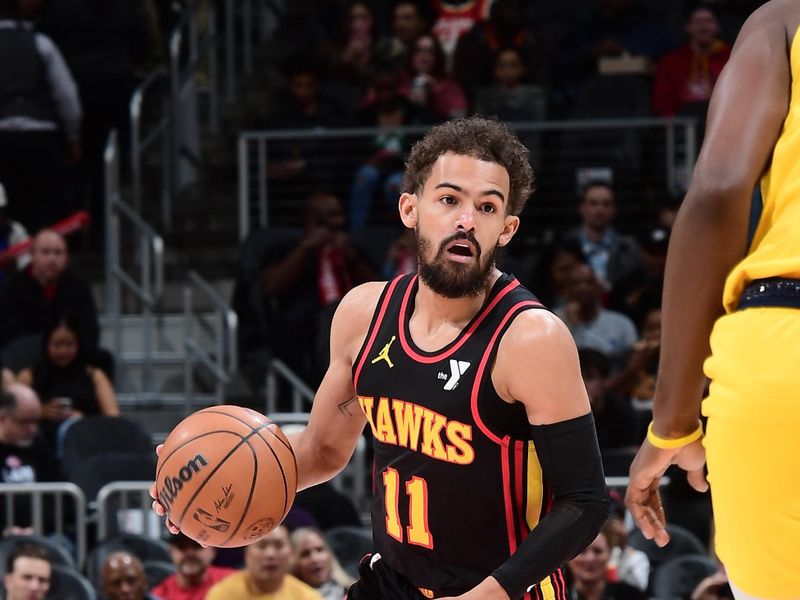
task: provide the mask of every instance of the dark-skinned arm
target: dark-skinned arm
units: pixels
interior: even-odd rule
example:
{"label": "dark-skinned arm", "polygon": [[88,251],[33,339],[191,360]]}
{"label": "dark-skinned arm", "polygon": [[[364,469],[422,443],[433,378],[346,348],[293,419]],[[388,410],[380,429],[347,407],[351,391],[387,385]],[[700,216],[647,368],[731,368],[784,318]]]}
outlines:
{"label": "dark-skinned arm", "polygon": [[703,362],[710,352],[709,337],[714,323],[723,311],[721,302],[725,280],[730,271],[746,254],[751,193],[768,165],[787,113],[791,86],[788,51],[794,29],[789,33],[785,15],[791,7],[789,2],[769,3],[754,13],[743,26],[729,62],[718,81],[712,96],[705,139],[688,192],[675,223],[669,246],[664,287],[662,345],[655,401],[653,430],[658,435],[669,438],[680,437],[696,429],[704,383]]}

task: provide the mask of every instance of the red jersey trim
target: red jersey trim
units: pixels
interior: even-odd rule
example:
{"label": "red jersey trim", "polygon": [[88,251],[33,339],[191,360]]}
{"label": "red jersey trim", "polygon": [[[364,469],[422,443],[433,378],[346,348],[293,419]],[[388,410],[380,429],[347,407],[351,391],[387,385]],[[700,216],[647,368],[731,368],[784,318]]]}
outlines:
{"label": "red jersey trim", "polygon": [[498,444],[502,443],[502,439],[491,431],[489,429],[484,422],[478,411],[478,400],[479,392],[484,373],[490,356],[495,345],[497,338],[509,320],[517,315],[519,309],[529,306],[534,307],[538,307],[542,304],[533,300],[520,301],[508,311],[499,325],[496,329],[485,351],[477,370],[471,395],[471,408],[472,416],[482,433],[488,438]]}
{"label": "red jersey trim", "polygon": [[400,275],[390,282],[384,296],[383,301],[379,310],[377,318],[372,325],[368,340],[362,348],[360,358],[353,377],[353,381],[354,389],[357,390],[359,376],[365,361],[369,354],[387,310],[388,305],[393,295],[394,289],[399,281],[405,275]]}
{"label": "red jersey trim", "polygon": [[408,304],[412,289],[418,277],[416,274],[409,283],[403,298],[400,310],[398,328],[401,345],[406,354],[415,361],[425,364],[431,364],[446,359],[454,353],[465,343],[495,306],[510,292],[521,284],[515,279],[498,292],[494,299],[479,313],[467,330],[454,341],[450,347],[435,354],[429,355],[420,354],[412,348],[406,336],[406,318]]}
{"label": "red jersey trim", "polygon": [[510,474],[509,455],[510,436],[506,436],[501,441],[501,469],[503,482],[505,513],[509,548],[509,552],[512,554],[516,551],[517,543],[515,531],[512,501],[512,497],[509,492],[511,488]]}

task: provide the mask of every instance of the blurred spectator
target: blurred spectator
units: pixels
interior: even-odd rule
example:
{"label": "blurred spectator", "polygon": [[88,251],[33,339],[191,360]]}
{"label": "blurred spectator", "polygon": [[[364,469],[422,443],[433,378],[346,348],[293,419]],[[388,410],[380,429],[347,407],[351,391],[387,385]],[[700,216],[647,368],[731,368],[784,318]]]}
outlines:
{"label": "blurred spectator", "polygon": [[[42,407],[36,394],[29,386],[19,383],[5,383],[5,388],[0,394],[0,482],[8,484],[26,484],[59,480],[60,476],[54,453],[39,430],[39,425],[42,415]],[[25,496],[16,496],[13,503],[14,513],[13,532],[17,534],[31,533],[32,518],[30,501]],[[9,375],[4,372],[4,379]]]}
{"label": "blurred spectator", "polygon": [[289,574],[294,557],[288,531],[285,526],[279,525],[274,530],[258,541],[245,548],[245,568],[227,577],[212,587],[206,596],[206,600],[255,600],[268,597],[274,600],[321,600],[322,596],[316,590]]}
{"label": "blurred spectator", "polygon": [[312,382],[327,365],[327,334],[335,307],[344,295],[354,286],[374,278],[376,272],[355,249],[347,232],[344,210],[339,198],[324,192],[316,192],[309,197],[306,204],[304,234],[299,243],[290,247],[274,247],[265,259],[262,281],[264,293],[271,302],[277,302],[280,308],[274,324],[272,339],[280,342],[272,345],[277,356],[288,363],[290,367]]}
{"label": "blurred spectator", "polygon": [[359,126],[379,128],[372,142],[372,148],[366,162],[357,169],[352,188],[349,207],[349,227],[354,231],[362,227],[368,222],[374,197],[379,189],[387,207],[394,211],[400,194],[404,165],[404,158],[410,146],[410,140],[397,128],[402,126],[427,124],[436,121],[435,116],[426,106],[413,103],[400,93],[398,72],[390,68],[381,68],[373,76],[372,87],[357,115],[357,122]]}
{"label": "blurred spectator", "polygon": [[399,67],[403,65],[410,54],[415,40],[432,29],[428,6],[417,0],[397,0],[392,8],[391,35],[379,41],[376,51],[379,62]]}
{"label": "blurred spectator", "polygon": [[592,181],[585,186],[578,210],[582,223],[566,235],[565,240],[579,243],[589,264],[606,291],[612,290],[618,281],[641,266],[640,250],[632,238],[619,234],[612,225],[616,214],[615,192],[611,184],[603,181]]}
{"label": "blurred spectator", "polygon": [[552,244],[543,250],[537,262],[533,276],[532,290],[539,300],[551,310],[557,310],[563,308],[567,302],[567,290],[572,270],[577,264],[586,264],[586,259],[580,246],[577,242],[564,242],[556,244]]}
{"label": "blurred spectator", "polygon": [[659,225],[664,227],[671,232],[678,211],[682,202],[682,197],[671,196],[663,200],[660,205],[657,220]]}
{"label": "blurred spectator", "polygon": [[640,440],[636,435],[636,417],[629,400],[609,393],[607,383],[610,371],[610,366],[608,358],[600,352],[589,348],[581,348],[578,352],[583,380],[587,391],[595,423],[600,450],[627,448],[634,448]]}
{"label": "blurred spectator", "polygon": [[148,581],[141,561],[135,556],[127,552],[114,552],[106,558],[102,566],[101,575],[101,587],[103,600],[159,600],[147,592],[148,588]]}
{"label": "blurred spectator", "polygon": [[[652,65],[674,46],[672,35],[664,25],[651,19],[645,9],[638,0],[594,0],[593,11],[588,17],[579,21],[563,38],[553,64],[553,79],[559,93],[562,113],[566,116],[570,114],[573,102],[588,81],[597,74],[602,60],[629,56],[640,57]],[[647,73],[639,70],[642,75]]]}
{"label": "blurred spectator", "polygon": [[402,232],[391,245],[384,261],[381,273],[381,277],[387,280],[391,280],[398,275],[408,273],[415,272],[417,268],[416,245],[415,233],[413,229],[404,228]]}
{"label": "blurred spectator", "polygon": [[414,104],[424,107],[442,120],[464,117],[467,111],[467,101],[459,83],[447,75],[445,69],[445,56],[439,41],[432,35],[426,34],[419,37],[414,43],[407,65],[406,79],[400,85],[400,91]]}
{"label": "blurred spectator", "polygon": [[[348,113],[335,98],[320,90],[320,66],[316,55],[299,54],[288,60],[283,69],[286,87],[276,94],[275,107],[267,122],[269,129],[307,129],[337,127],[348,124]],[[336,148],[342,141],[324,139],[287,137],[270,143],[267,165],[267,171],[271,193],[288,204],[300,203],[314,187],[327,178],[329,173],[348,168],[337,155]]]}
{"label": "blurred spectator", "polygon": [[495,116],[503,121],[514,122],[544,120],[546,113],[546,93],[542,87],[524,83],[527,70],[522,52],[516,47],[504,47],[496,52],[494,64],[494,81],[491,85],[479,87],[474,112],[483,116]]}
{"label": "blurred spectator", "polygon": [[640,438],[645,434],[655,389],[660,351],[661,319],[661,308],[655,307],[646,311],[641,322],[642,337],[634,343],[625,368],[616,374],[608,383],[609,389],[631,400],[633,407],[640,413],[645,413],[637,419],[636,435]]}
{"label": "blurred spectator", "polygon": [[442,46],[444,55],[446,55],[448,65],[454,53],[459,38],[468,31],[477,23],[485,22],[489,17],[489,10],[495,0],[434,0],[433,4],[437,13],[433,29],[434,34]]}
{"label": "blurred spectator", "polygon": [[163,600],[203,600],[211,587],[219,581],[233,573],[233,569],[215,566],[211,564],[216,554],[216,549],[212,547],[204,547],[182,533],[175,535],[170,535],[168,541],[170,548],[170,555],[175,568],[176,572],[165,579],[152,589],[153,595]]}
{"label": "blurred spectator", "polygon": [[92,230],[96,236],[102,231],[102,155],[109,132],[116,128],[123,137],[120,147],[127,147],[125,140],[129,125],[129,106],[130,98],[140,79],[151,65],[155,44],[143,3],[126,0],[51,0],[46,5],[39,22],[41,30],[51,36],[63,53],[77,83],[84,112],[82,140],[85,156],[78,195],[85,205],[90,206],[95,225]]}
{"label": "blurred spectator", "polygon": [[76,419],[99,414],[114,416],[119,415],[119,408],[113,387],[105,373],[90,362],[76,321],[67,314],[54,319],[43,335],[43,349],[41,362],[23,370],[17,375],[20,382],[33,387],[42,402],[43,431],[58,452],[58,442],[68,426]]}
{"label": "blurred spectator", "polygon": [[664,274],[670,231],[663,226],[658,225],[646,228],[638,237],[641,261],[639,267],[620,278],[615,284],[610,294],[608,303],[609,307],[627,315],[635,322],[640,323],[644,317],[645,312],[653,306],[660,305],[663,287]]}
{"label": "blurred spectator", "polygon": [[649,584],[650,570],[650,561],[645,553],[629,546],[628,541],[629,530],[625,522],[625,509],[621,496],[618,492],[612,491],[610,495],[610,516],[603,528],[610,547],[610,554],[608,566],[607,577],[610,581],[627,583],[645,593]]}
{"label": "blurred spectator", "polygon": [[600,302],[602,288],[591,268],[585,264],[578,264],[571,271],[566,293],[568,302],[564,307],[556,312],[563,320],[572,334],[579,349],[590,348],[608,356],[615,370],[620,368],[637,338],[636,328],[631,320],[625,315],[603,308]]}
{"label": "blurred spectator", "polygon": [[45,328],[59,315],[66,313],[74,315],[77,321],[81,339],[85,345],[84,350],[92,356],[96,353],[99,336],[99,326],[96,306],[89,286],[69,265],[69,257],[66,242],[62,235],[52,230],[44,229],[35,236],[31,248],[31,263],[28,269],[13,276],[0,291],[0,341],[4,345],[22,336],[44,333]]}
{"label": "blurred spectator", "polygon": [[681,114],[704,115],[714,86],[725,64],[730,56],[731,48],[719,38],[719,25],[715,14],[710,5],[701,4],[691,11],[685,29],[688,36],[688,42],[676,50],[668,54],[658,63],[653,90],[652,105],[654,114],[665,117],[674,116]]}
{"label": "blurred spectator", "polygon": [[80,156],[81,107],[75,82],[59,50],[48,36],[33,31],[29,23],[22,20],[21,0],[0,0],[0,55],[6,58],[0,62],[0,180],[5,186],[10,202],[10,213],[32,231],[56,221],[68,212],[64,193],[66,178],[65,161],[76,162]]}
{"label": "blurred spectator", "polygon": [[[28,232],[22,224],[8,217],[8,202],[4,187],[0,182],[0,254],[15,245],[25,241],[29,238]],[[16,257],[0,262],[0,282],[4,281],[7,275],[23,269],[30,263],[30,254],[26,252]]]}
{"label": "blurred spectator", "polygon": [[304,54],[296,56],[289,60],[283,69],[286,86],[285,90],[276,96],[276,107],[269,120],[269,129],[297,129],[341,126],[347,124],[346,111],[336,100],[321,92],[319,85],[320,73],[320,65],[316,56]]}
{"label": "blurred spectator", "polygon": [[734,596],[732,592],[729,580],[724,570],[721,570],[705,578],[696,586],[691,595],[690,600],[733,600]]}
{"label": "blurred spectator", "polygon": [[601,531],[596,538],[585,550],[570,561],[568,565],[573,579],[571,591],[568,595],[574,600],[645,600],[646,594],[638,589],[623,582],[609,582],[606,577],[610,555],[610,547],[605,533]]}
{"label": "blurred spectator", "polygon": [[35,544],[20,544],[7,556],[4,576],[5,600],[43,600],[47,594],[50,586],[51,572],[51,565],[46,552]]}
{"label": "blurred spectator", "polygon": [[495,78],[498,51],[505,48],[516,48],[525,67],[524,79],[526,83],[542,84],[540,53],[532,34],[525,25],[521,0],[495,0],[488,21],[475,24],[472,29],[461,37],[456,48],[453,67],[453,75],[463,86],[470,99],[474,100],[480,88],[491,85]]}
{"label": "blurred spectator", "polygon": [[345,8],[344,36],[337,47],[332,48],[331,55],[331,77],[336,80],[351,84],[360,85],[366,83],[368,70],[372,66],[375,56],[377,39],[375,18],[372,5],[368,0],[352,0]]}
{"label": "blurred spectator", "polygon": [[291,535],[291,541],[295,557],[293,569],[293,575],[319,592],[325,600],[342,600],[349,586],[353,584],[355,580],[346,573],[339,563],[327,542],[323,533],[317,529],[305,527],[294,530]]}

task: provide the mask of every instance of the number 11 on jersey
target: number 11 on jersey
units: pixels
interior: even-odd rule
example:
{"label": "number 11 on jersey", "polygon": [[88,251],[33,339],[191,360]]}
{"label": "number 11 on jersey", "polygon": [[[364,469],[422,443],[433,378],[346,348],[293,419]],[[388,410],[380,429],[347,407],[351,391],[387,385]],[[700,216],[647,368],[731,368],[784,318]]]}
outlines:
{"label": "number 11 on jersey", "polygon": [[[428,492],[426,479],[415,476],[405,482],[405,492],[409,499],[409,513],[408,518],[409,524],[406,528],[407,543],[433,549],[433,540],[428,525]],[[403,529],[400,521],[399,508],[400,478],[398,472],[392,468],[387,468],[382,474],[385,495],[386,530],[389,535],[400,542],[404,542]]]}

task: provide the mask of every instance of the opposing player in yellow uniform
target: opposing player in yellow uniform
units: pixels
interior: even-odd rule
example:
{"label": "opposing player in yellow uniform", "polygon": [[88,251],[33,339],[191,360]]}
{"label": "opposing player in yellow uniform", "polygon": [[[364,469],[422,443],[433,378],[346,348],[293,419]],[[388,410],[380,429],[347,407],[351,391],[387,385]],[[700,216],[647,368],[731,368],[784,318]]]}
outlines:
{"label": "opposing player in yellow uniform", "polygon": [[[686,469],[693,487],[704,490],[703,463],[707,458],[716,528],[716,549],[727,570],[736,598],[800,598],[800,382],[800,90],[800,1],[775,0],[758,9],[746,22],[711,99],[707,132],[688,193],[675,224],[668,255],[663,312],[663,338],[653,422],[633,465],[626,503],[645,536],[664,546],[668,539],[657,483],[670,463]],[[764,204],[751,236],[747,234],[754,188]],[[704,438],[698,423],[705,380],[702,368],[713,383],[701,411],[709,418]]]}

